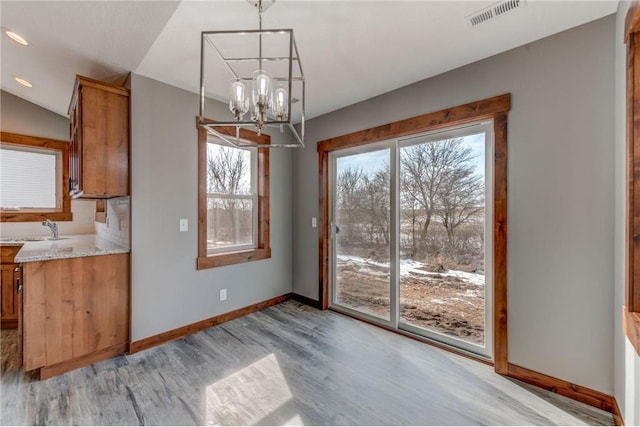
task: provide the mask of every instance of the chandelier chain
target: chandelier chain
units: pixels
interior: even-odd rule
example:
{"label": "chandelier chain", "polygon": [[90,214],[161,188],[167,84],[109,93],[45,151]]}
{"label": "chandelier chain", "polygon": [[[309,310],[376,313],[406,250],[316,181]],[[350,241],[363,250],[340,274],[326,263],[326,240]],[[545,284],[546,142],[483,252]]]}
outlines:
{"label": "chandelier chain", "polygon": [[[258,9],[259,25],[259,29],[261,32],[263,28],[262,23],[262,12],[263,14],[262,0],[258,0]],[[262,34],[259,34],[259,69],[262,69]]]}

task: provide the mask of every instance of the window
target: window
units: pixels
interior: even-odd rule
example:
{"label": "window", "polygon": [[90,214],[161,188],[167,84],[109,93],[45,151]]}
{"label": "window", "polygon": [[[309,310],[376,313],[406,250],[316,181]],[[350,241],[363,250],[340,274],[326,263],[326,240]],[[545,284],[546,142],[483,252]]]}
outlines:
{"label": "window", "polygon": [[[207,134],[205,129],[199,129],[199,255],[196,268],[201,269],[221,266],[263,259],[270,257],[269,238],[269,183],[268,179],[269,159],[268,149],[245,147],[240,148],[231,146],[220,139]],[[242,136],[249,141],[261,142],[268,141],[270,137],[250,132]]]}
{"label": "window", "polygon": [[60,207],[61,197],[56,189],[57,185],[56,172],[61,162],[60,152],[45,150],[25,148],[4,143],[0,151],[0,207],[5,210],[56,209]]}
{"label": "window", "polygon": [[208,254],[256,248],[257,215],[253,207],[257,205],[257,190],[256,169],[255,165],[257,154],[257,148],[239,148],[227,146],[224,142],[209,138],[207,142],[207,173],[206,177],[207,193],[207,250]]}
{"label": "window", "polygon": [[18,222],[41,221],[45,219],[50,219],[56,221],[70,221],[72,217],[68,192],[68,174],[69,146],[68,142],[2,132],[0,147],[0,213],[2,222]]}
{"label": "window", "polygon": [[640,356],[640,240],[638,236],[640,232],[640,178],[637,172],[640,166],[640,130],[637,124],[640,120],[640,84],[639,80],[640,66],[640,54],[636,51],[640,44],[640,8],[637,2],[633,2],[626,17],[625,40],[627,47],[627,176],[627,199],[626,203],[627,215],[627,243],[626,266],[627,270],[626,279],[626,304],[623,310],[623,322],[625,333]]}

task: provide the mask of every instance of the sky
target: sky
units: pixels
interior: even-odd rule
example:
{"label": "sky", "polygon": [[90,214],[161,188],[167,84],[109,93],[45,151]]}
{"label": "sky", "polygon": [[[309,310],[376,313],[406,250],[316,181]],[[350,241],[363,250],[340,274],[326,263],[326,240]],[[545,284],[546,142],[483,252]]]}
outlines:
{"label": "sky", "polygon": [[475,167],[477,175],[484,176],[485,172],[485,133],[478,133],[480,134],[470,135],[463,138],[463,144],[470,148],[474,157],[473,163]]}
{"label": "sky", "polygon": [[341,171],[351,168],[352,169],[360,169],[366,174],[370,176],[383,169],[390,163],[390,151],[387,147],[386,149],[374,151],[337,158],[337,175],[339,175]]}
{"label": "sky", "polygon": [[[358,168],[371,175],[380,170],[382,170],[390,163],[390,150],[386,148],[384,149],[357,154],[337,158],[337,172],[350,168]],[[476,134],[464,136],[462,144],[470,148],[473,156],[473,164],[478,175],[484,176],[485,138],[484,132]]]}

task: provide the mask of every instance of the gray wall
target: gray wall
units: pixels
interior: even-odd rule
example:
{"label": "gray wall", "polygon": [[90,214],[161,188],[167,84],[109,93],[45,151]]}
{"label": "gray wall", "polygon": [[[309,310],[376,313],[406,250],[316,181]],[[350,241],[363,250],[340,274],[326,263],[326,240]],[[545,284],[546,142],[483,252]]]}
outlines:
{"label": "gray wall", "polygon": [[[69,141],[69,119],[64,117],[4,91],[0,91],[0,130],[8,132]],[[71,209],[73,213],[73,221],[59,222],[59,233],[64,234],[89,234],[94,232],[94,223],[95,201],[80,201],[72,200]],[[48,233],[48,229],[44,227],[38,222],[24,222],[22,223],[2,223],[0,230],[0,237],[6,237],[32,235],[44,235]]]}
{"label": "gray wall", "polygon": [[318,229],[311,228],[311,218],[318,215],[318,194],[316,141],[508,92],[512,93],[512,109],[509,115],[508,202],[508,250],[509,362],[607,393],[613,393],[613,242],[614,221],[613,171],[614,43],[615,16],[610,16],[484,60],[420,82],[309,121],[307,148],[294,152],[294,292],[316,299],[318,295]]}
{"label": "gray wall", "polygon": [[621,410],[625,425],[640,425],[640,358],[623,332],[622,325],[622,307],[625,301],[625,272],[626,184],[626,47],[624,43],[624,22],[630,4],[627,0],[619,3],[616,18],[615,53],[615,251],[615,269],[614,284],[615,288],[613,313],[615,317],[614,333],[615,347],[615,396]]}
{"label": "gray wall", "polygon": [[[197,271],[197,135],[195,120],[198,110],[198,98],[195,94],[134,74],[131,80],[132,135],[131,154],[132,184],[132,341],[138,340],[280,295],[291,292],[292,229],[292,155],[291,150],[272,150],[270,158],[271,212],[271,259]],[[189,219],[189,231],[183,234],[178,231],[179,218]],[[228,299],[224,302],[218,301],[220,288],[228,288]]]}
{"label": "gray wall", "polygon": [[[24,134],[28,135],[63,140],[68,141],[70,136],[69,133],[69,119],[65,117],[38,106],[30,102],[5,91],[0,91],[1,125],[2,131]],[[69,100],[71,97],[71,93],[69,93]]]}

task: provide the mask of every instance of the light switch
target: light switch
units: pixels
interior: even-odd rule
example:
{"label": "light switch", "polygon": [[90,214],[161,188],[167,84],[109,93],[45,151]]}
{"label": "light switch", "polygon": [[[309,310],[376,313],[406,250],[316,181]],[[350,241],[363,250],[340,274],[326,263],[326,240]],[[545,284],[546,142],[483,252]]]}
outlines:
{"label": "light switch", "polygon": [[220,301],[225,301],[227,298],[227,289],[225,288],[220,290]]}
{"label": "light switch", "polygon": [[317,226],[317,219],[316,217],[312,217],[312,219],[311,224],[312,228],[316,228]]}
{"label": "light switch", "polygon": [[180,219],[179,228],[180,232],[187,232],[188,230],[188,219]]}

